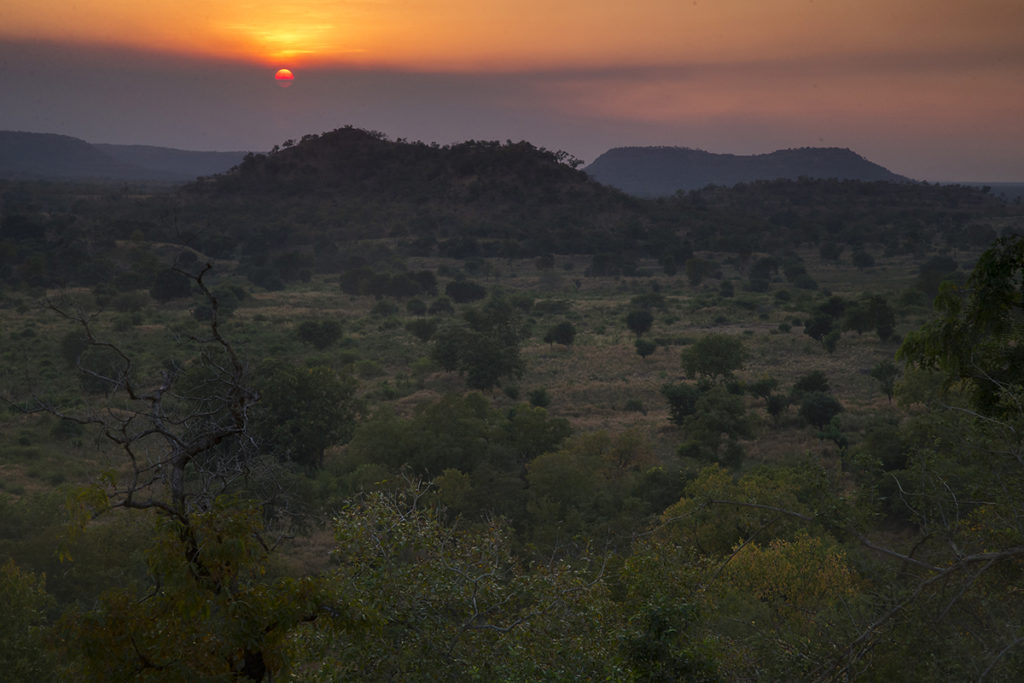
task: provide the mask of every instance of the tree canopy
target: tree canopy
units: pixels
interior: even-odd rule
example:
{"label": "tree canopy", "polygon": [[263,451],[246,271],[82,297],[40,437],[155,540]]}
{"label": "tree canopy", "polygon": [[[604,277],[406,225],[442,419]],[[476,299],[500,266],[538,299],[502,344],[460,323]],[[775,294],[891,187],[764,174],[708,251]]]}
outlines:
{"label": "tree canopy", "polygon": [[703,337],[681,352],[683,369],[689,377],[698,377],[713,382],[731,377],[733,373],[743,367],[747,356],[742,340],[735,336],[724,334],[711,334]]}

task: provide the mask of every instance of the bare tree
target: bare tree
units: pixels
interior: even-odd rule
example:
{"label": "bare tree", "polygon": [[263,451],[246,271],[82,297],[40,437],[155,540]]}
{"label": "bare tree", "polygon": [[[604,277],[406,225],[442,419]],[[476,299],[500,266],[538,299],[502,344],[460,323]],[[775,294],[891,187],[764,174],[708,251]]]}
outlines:
{"label": "bare tree", "polygon": [[[148,370],[123,341],[107,338],[97,319],[66,300],[48,302],[48,308],[79,326],[84,338],[84,354],[100,352],[106,360],[97,365],[79,355],[78,368],[92,383],[107,386],[107,397],[83,412],[73,412],[39,398],[21,406],[29,412],[45,412],[92,428],[120,455],[114,469],[77,497],[82,522],[111,509],[152,511],[171,523],[158,526],[150,559],[150,585],[141,599],[130,586],[68,631],[84,677],[92,670],[133,677],[148,671],[169,672],[186,679],[228,671],[235,677],[261,681],[273,673],[278,656],[268,654],[295,623],[315,618],[319,610],[310,603],[317,587],[311,582],[276,582],[265,579],[263,566],[271,545],[264,538],[268,509],[266,491],[257,492],[254,487],[273,478],[266,476],[277,469],[273,460],[262,456],[250,430],[250,412],[259,397],[251,385],[248,370],[234,345],[222,333],[217,299],[204,280],[212,267],[208,264],[193,274],[177,268],[203,296],[211,312],[199,333],[182,335],[179,340],[192,359],[184,364],[166,361],[157,370]],[[196,603],[211,606],[200,616],[193,613]]]}
{"label": "bare tree", "polygon": [[249,411],[259,397],[249,384],[246,367],[231,343],[222,335],[216,297],[203,280],[211,267],[209,263],[196,274],[176,271],[190,278],[205,297],[212,312],[204,336],[188,336],[182,341],[199,350],[198,362],[188,368],[169,362],[150,382],[138,377],[135,360],[119,343],[105,339],[95,330],[95,315],[58,301],[48,302],[48,308],[79,325],[87,341],[87,349],[100,349],[117,359],[102,372],[78,362],[80,372],[109,386],[109,396],[119,399],[87,414],[73,414],[38,398],[28,409],[48,412],[66,420],[97,427],[103,438],[123,454],[125,468],[115,477],[107,478],[108,507],[158,510],[187,527],[191,511],[207,509],[213,497],[225,491],[250,474],[257,450],[249,433]]}

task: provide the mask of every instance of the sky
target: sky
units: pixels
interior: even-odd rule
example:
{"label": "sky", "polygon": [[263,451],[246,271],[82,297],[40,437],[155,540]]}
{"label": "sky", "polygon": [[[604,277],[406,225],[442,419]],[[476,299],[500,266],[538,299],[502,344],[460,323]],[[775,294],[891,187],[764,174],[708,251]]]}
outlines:
{"label": "sky", "polygon": [[[381,131],[391,137],[446,144],[471,139],[527,141],[590,161],[611,147],[632,145],[684,146],[722,153],[753,154],[804,146],[847,147],[899,174],[928,181],[1024,182],[1024,0],[482,0],[68,0],[35,0],[0,4],[0,129],[67,134],[93,142],[160,145],[185,149],[264,151],[285,140],[350,125]],[[276,85],[274,72],[289,67],[296,77],[288,89]]]}

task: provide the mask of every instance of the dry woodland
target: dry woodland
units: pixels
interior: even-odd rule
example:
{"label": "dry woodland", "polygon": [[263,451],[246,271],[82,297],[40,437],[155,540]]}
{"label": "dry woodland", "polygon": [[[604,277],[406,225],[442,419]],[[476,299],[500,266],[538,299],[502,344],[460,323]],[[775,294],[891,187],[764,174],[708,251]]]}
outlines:
{"label": "dry woodland", "polygon": [[982,189],[901,182],[775,181],[706,188],[657,199],[634,198],[588,179],[571,157],[518,142],[428,146],[347,127],[247,158],[231,172],[174,187],[0,181],[0,587],[8,605],[0,619],[0,657],[13,680],[271,681],[428,680],[1014,680],[1024,666],[1024,357],[1024,208]]}

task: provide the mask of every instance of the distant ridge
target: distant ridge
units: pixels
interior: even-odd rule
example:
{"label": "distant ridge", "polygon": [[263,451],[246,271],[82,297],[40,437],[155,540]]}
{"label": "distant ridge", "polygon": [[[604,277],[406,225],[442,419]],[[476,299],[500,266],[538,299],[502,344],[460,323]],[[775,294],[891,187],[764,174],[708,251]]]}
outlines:
{"label": "distant ridge", "polygon": [[198,177],[222,173],[241,163],[246,153],[242,151],[221,152],[213,151],[191,151],[148,145],[124,145],[95,143],[93,146],[119,162],[165,174],[181,180],[192,180]]}
{"label": "distant ridge", "polygon": [[145,171],[117,161],[83,140],[63,135],[39,133],[0,131],[0,176],[7,177],[39,179],[125,178],[141,175],[147,175]]}
{"label": "distant ridge", "polygon": [[748,155],[719,154],[682,147],[621,147],[608,150],[583,170],[596,180],[634,195],[650,197],[671,195],[680,190],[694,190],[710,185],[732,186],[739,183],[767,180],[809,178],[904,182],[909,180],[884,168],[845,148],[805,148],[781,150],[766,154]]}
{"label": "distant ridge", "polygon": [[13,131],[0,131],[0,177],[33,179],[120,180],[162,181],[169,182],[193,180],[197,177],[222,172],[241,162],[245,152],[195,152],[153,146],[94,144],[67,135]]}

